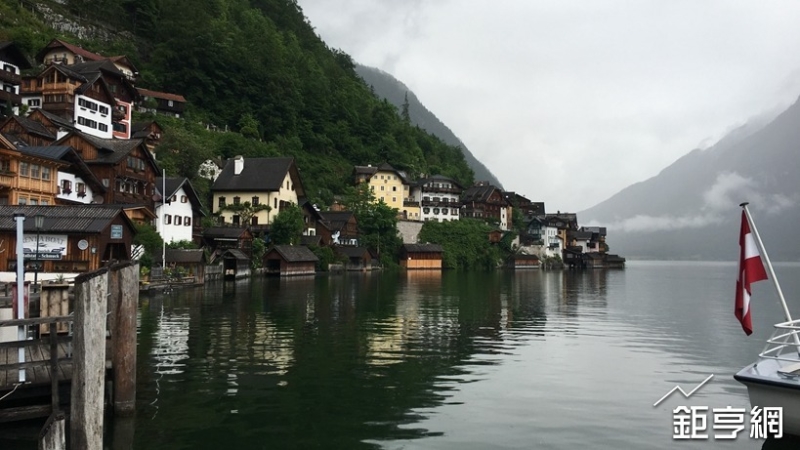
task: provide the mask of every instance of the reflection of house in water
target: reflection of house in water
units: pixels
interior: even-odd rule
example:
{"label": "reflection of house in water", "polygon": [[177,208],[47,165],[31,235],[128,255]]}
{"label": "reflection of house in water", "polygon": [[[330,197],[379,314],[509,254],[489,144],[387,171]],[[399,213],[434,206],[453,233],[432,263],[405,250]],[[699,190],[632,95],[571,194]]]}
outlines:
{"label": "reflection of house in water", "polygon": [[162,311],[158,321],[158,328],[154,335],[154,340],[151,355],[155,362],[155,372],[159,374],[179,374],[184,372],[185,363],[183,361],[189,358],[188,351],[188,345],[190,317],[188,313],[178,313],[172,312],[166,313]]}

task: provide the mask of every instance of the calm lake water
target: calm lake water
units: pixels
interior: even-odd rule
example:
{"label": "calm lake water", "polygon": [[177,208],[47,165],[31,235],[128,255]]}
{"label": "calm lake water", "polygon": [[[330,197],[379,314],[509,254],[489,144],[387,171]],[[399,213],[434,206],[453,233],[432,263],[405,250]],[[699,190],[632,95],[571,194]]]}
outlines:
{"label": "calm lake water", "polygon": [[[620,271],[366,274],[297,279],[261,279],[214,285],[141,299],[137,415],[134,421],[116,421],[109,430],[109,445],[115,448],[156,449],[575,449],[761,448],[763,442],[749,439],[746,429],[735,442],[709,440],[694,442],[672,441],[672,411],[676,406],[749,407],[746,391],[731,375],[754,359],[782,314],[771,283],[757,283],[753,297],[754,335],[746,337],[732,314],[736,269],[735,264],[631,262]],[[785,264],[775,267],[794,312],[800,316],[800,264]],[[676,394],[654,408],[653,404],[678,383],[689,390],[711,374],[716,376],[688,400]]]}

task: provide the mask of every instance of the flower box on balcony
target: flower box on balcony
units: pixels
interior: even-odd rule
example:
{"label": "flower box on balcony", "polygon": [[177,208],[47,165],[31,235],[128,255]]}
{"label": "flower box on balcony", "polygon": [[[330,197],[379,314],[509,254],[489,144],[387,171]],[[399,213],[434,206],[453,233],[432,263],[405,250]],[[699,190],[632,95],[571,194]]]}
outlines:
{"label": "flower box on balcony", "polygon": [[71,189],[62,189],[62,194],[67,195],[71,194]]}
{"label": "flower box on balcony", "polygon": [[77,193],[77,196],[80,198],[86,197],[86,193],[85,191],[81,191]]}

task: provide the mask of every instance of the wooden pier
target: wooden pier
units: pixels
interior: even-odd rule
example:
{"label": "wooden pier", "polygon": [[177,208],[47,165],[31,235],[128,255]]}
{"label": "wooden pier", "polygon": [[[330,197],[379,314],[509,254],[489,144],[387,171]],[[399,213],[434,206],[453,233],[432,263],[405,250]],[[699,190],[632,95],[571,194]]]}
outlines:
{"label": "wooden pier", "polygon": [[[77,277],[68,315],[8,320],[0,320],[0,327],[16,327],[38,328],[38,332],[27,333],[28,339],[0,343],[0,423],[48,417],[40,437],[40,448],[56,450],[65,449],[65,421],[68,416],[71,448],[102,450],[104,405],[112,405],[116,416],[131,416],[135,411],[136,359],[136,314],[138,302],[138,265],[123,262]],[[55,310],[43,299],[49,311]],[[66,291],[56,294],[66,298]],[[20,363],[21,350],[25,356]]]}

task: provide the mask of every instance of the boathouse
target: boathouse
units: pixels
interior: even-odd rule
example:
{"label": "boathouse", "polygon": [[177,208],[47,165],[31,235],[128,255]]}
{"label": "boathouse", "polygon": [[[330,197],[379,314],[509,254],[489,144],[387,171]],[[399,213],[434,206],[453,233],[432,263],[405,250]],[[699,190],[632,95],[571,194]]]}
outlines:
{"label": "boathouse", "polygon": [[[23,248],[26,271],[30,276],[38,264],[39,273],[81,273],[96,270],[114,260],[130,260],[130,250],[136,230],[134,225],[119,205],[83,205],[27,206],[17,206],[0,206],[0,272],[12,272],[16,270],[16,227],[15,214],[24,214],[26,219],[23,224],[24,236]],[[41,217],[41,226],[37,229],[37,216]]]}
{"label": "boathouse", "polygon": [[222,254],[224,273],[224,279],[236,279],[249,277],[251,274],[250,258],[240,250],[236,249],[228,249]]}
{"label": "boathouse", "polygon": [[168,249],[165,251],[166,261],[166,267],[172,271],[175,276],[180,276],[185,283],[202,285],[204,283],[206,262],[205,253],[204,249]]}
{"label": "boathouse", "polygon": [[507,261],[507,266],[511,269],[517,270],[532,269],[539,269],[540,265],[540,261],[538,256],[530,254],[514,254],[509,257]]}
{"label": "boathouse", "polygon": [[438,244],[405,244],[401,247],[400,254],[400,266],[405,269],[409,270],[422,269],[431,269],[442,270],[442,264],[443,247]]}
{"label": "boathouse", "polygon": [[264,257],[266,273],[272,275],[288,276],[303,275],[313,275],[316,271],[317,256],[306,247],[302,246],[282,245],[276,245],[270,249]]}
{"label": "boathouse", "polygon": [[336,247],[335,250],[336,254],[346,259],[345,266],[345,270],[352,271],[363,271],[372,270],[372,256],[367,248],[361,247]]}

